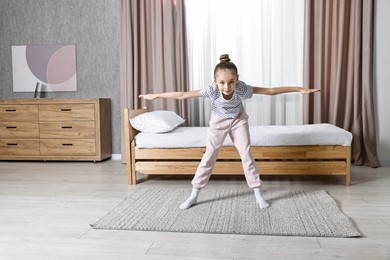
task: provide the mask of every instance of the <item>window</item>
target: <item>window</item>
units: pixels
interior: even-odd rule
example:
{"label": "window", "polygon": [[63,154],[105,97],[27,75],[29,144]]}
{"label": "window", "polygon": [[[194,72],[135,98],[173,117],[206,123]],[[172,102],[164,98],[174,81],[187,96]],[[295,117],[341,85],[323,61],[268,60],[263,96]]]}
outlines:
{"label": "window", "polygon": [[[191,90],[198,89],[213,82],[213,70],[218,61],[221,54],[227,53],[238,68],[240,79],[250,85],[267,87],[284,86],[303,86],[303,54],[304,32],[304,0],[186,0],[186,13],[190,86]],[[251,125],[269,125],[302,124],[302,98],[300,93],[290,93],[276,96],[254,95],[252,99],[245,101],[245,108],[250,117],[249,121]],[[192,120],[191,125],[198,126],[208,125],[211,108],[210,100],[194,99],[191,103],[190,111]]]}

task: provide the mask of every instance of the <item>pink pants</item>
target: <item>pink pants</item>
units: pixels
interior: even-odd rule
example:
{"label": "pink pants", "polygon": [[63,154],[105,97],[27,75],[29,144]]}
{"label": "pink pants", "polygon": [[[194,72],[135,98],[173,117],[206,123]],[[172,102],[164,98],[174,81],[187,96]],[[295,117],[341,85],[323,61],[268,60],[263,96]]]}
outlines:
{"label": "pink pants", "polygon": [[192,182],[193,188],[200,189],[205,187],[209,180],[220,149],[228,133],[240,155],[247,183],[250,188],[256,188],[261,186],[262,182],[259,176],[259,171],[255,163],[250,147],[250,139],[248,121],[248,116],[244,111],[236,118],[230,119],[226,119],[216,115],[212,114],[210,121],[210,126],[208,130],[208,138],[206,146],[206,150],[199,165]]}

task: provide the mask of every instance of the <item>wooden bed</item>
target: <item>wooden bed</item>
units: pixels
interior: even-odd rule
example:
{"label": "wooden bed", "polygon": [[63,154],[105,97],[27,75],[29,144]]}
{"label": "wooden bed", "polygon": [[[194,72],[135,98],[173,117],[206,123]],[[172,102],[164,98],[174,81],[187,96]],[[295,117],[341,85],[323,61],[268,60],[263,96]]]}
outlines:
{"label": "wooden bed", "polygon": [[[345,184],[349,186],[351,182],[351,147],[338,145],[301,145],[299,146],[252,146],[252,152],[260,171],[261,176],[268,175],[340,175],[345,176]],[[125,107],[124,112],[124,126],[127,170],[128,184],[133,185],[137,183],[136,173],[139,172],[149,175],[193,175],[195,172],[204,152],[205,148],[138,148],[135,141],[135,137],[138,131],[131,126],[128,119],[149,111],[146,108],[133,110]],[[217,161],[213,171],[213,175],[232,175],[243,174],[241,161],[238,153],[235,147],[231,146],[223,146],[219,154]]]}

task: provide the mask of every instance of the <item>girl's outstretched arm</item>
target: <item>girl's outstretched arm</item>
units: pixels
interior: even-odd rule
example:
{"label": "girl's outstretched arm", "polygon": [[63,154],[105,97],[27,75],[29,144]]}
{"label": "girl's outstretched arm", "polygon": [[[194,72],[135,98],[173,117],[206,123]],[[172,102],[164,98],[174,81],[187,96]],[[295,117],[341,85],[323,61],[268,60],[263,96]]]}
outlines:
{"label": "girl's outstretched arm", "polygon": [[185,99],[203,96],[201,94],[201,90],[194,90],[196,91],[182,92],[170,92],[154,94],[143,94],[139,95],[139,98],[142,98],[148,100],[153,100],[157,98],[172,99]]}
{"label": "girl's outstretched arm", "polygon": [[286,93],[294,92],[298,92],[303,94],[307,94],[311,93],[318,92],[321,90],[319,89],[312,89],[300,87],[277,87],[271,88],[257,87],[253,87],[253,93],[256,94],[275,95]]}

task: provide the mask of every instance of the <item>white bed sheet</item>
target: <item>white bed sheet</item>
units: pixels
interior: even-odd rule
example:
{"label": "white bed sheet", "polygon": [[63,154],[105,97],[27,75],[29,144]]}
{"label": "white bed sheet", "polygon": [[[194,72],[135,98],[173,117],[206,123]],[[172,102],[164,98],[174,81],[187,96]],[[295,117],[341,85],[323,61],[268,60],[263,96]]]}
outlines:
{"label": "white bed sheet", "polygon": [[[352,142],[352,134],[348,131],[330,124],[310,124],[306,125],[262,126],[250,126],[251,146],[266,146],[311,145],[335,145],[350,146]],[[205,147],[207,135],[207,127],[179,127],[170,132],[161,134],[145,133],[140,133],[136,135],[136,144],[138,148],[178,148]],[[234,146],[228,135],[223,146]]]}

